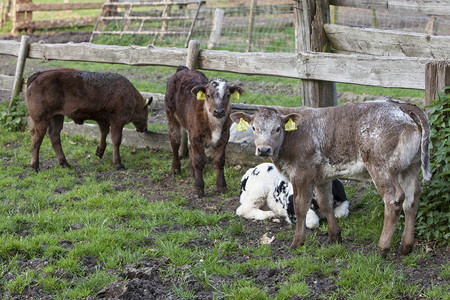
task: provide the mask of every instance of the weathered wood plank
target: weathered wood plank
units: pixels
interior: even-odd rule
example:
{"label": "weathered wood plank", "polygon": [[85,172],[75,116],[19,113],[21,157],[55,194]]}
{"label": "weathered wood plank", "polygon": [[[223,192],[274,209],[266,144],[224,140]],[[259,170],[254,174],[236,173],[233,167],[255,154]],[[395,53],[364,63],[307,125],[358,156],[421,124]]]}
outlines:
{"label": "weathered wood plank", "polygon": [[99,9],[103,6],[103,2],[75,2],[73,3],[20,3],[16,4],[16,8],[17,12],[38,11],[46,11],[65,10],[69,10],[92,9]]}
{"label": "weathered wood plank", "polygon": [[[171,150],[170,141],[167,133],[160,133],[148,131],[144,133],[139,133],[131,129],[124,128],[122,138],[122,146],[132,146],[138,148],[144,148],[166,150]],[[261,162],[261,158],[254,155],[254,143],[228,143],[226,151],[227,162],[233,164],[255,165]],[[100,132],[96,124],[89,124],[77,125],[73,122],[65,122],[62,132],[70,136],[81,135],[91,138],[100,139]],[[107,142],[111,143],[110,135],[108,135]],[[211,151],[207,151],[207,155],[211,155]]]}
{"label": "weathered wood plank", "polygon": [[448,0],[330,0],[330,5],[343,6],[354,7],[359,8],[382,9],[393,11],[399,11],[406,12],[423,14],[428,15],[441,15],[446,16],[450,15],[450,4]]}
{"label": "weathered wood plank", "polygon": [[388,87],[396,87],[418,89],[424,89],[425,64],[432,59],[420,58],[382,57],[378,56],[334,54],[328,53],[300,53],[296,54],[272,53],[239,53],[223,51],[200,50],[198,69],[215,70],[251,75],[264,75],[339,82]]}
{"label": "weathered wood plank", "polygon": [[150,47],[126,46],[99,45],[87,43],[47,44],[34,43],[30,45],[29,54],[29,58],[34,58],[52,60],[64,60],[109,63],[117,63],[131,65],[149,65],[176,66],[184,64],[186,60],[187,53],[187,49],[170,48]]}
{"label": "weathered wood plank", "polygon": [[299,58],[297,54],[287,53],[263,53],[257,52],[247,53],[243,53],[224,51],[205,50],[201,49],[199,52],[198,69],[224,71],[249,75],[269,75],[284,77],[299,78],[301,73],[297,70]]}
{"label": "weathered wood plank", "polygon": [[[166,21],[185,20],[189,20],[193,18],[189,16],[171,17],[158,17],[138,16],[129,16],[126,18],[131,20],[150,21]],[[99,18],[102,20],[106,20],[110,21],[117,20],[122,20],[125,18],[121,16],[105,16],[107,17],[100,16]]]}
{"label": "weathered wood plank", "polygon": [[11,91],[13,87],[14,80],[14,76],[0,75],[0,90],[2,90]]}
{"label": "weathered wood plank", "polygon": [[[175,5],[184,5],[197,4],[200,2],[198,1],[180,1],[182,2],[174,1],[165,1],[153,2],[150,1],[146,2],[111,2],[105,3],[105,5],[110,6],[127,6],[131,5],[134,7],[145,7],[156,6]],[[202,5],[206,3],[206,1],[201,1]]]}
{"label": "weathered wood plank", "polygon": [[126,30],[122,31],[93,31],[94,34],[136,34],[143,35],[141,34],[148,35],[152,35],[164,33],[166,35],[187,35],[188,33],[189,32],[177,31],[164,31],[160,30],[146,31],[137,31]]}
{"label": "weathered wood plank", "polygon": [[[422,58],[390,57],[364,55],[353,55],[305,52],[296,54],[288,53],[241,53],[225,51],[203,50],[199,50],[198,69],[230,72],[249,75],[261,75],[341,82],[376,86],[424,89],[425,64],[433,59]],[[80,61],[123,64],[132,65],[157,65],[174,67],[185,64],[187,55],[187,49],[151,47],[97,45],[88,43],[48,44],[32,43],[27,57],[40,59]],[[0,41],[0,54],[5,47],[1,46],[6,41]]]}
{"label": "weathered wood plank", "polygon": [[315,79],[375,86],[420,89],[425,89],[425,64],[432,60],[424,58],[406,58],[359,55],[327,54],[309,54],[303,58],[304,68],[305,72],[311,77]]}
{"label": "weathered wood plank", "polygon": [[33,20],[22,22],[17,22],[16,28],[20,29],[27,28],[39,29],[58,28],[62,28],[78,26],[86,26],[95,24],[97,17],[70,17],[72,18],[61,19]]}
{"label": "weathered wood plank", "polygon": [[324,28],[333,48],[339,52],[356,53],[383,56],[416,57],[422,57],[431,58],[439,60],[445,60],[450,58],[450,36],[434,36],[426,34],[416,33],[407,33],[398,31],[386,30],[380,30],[369,28],[360,28],[331,24],[325,24]]}
{"label": "weathered wood plank", "polygon": [[0,54],[12,55],[17,57],[19,53],[20,46],[20,42],[11,40],[3,40],[1,41],[0,42]]}

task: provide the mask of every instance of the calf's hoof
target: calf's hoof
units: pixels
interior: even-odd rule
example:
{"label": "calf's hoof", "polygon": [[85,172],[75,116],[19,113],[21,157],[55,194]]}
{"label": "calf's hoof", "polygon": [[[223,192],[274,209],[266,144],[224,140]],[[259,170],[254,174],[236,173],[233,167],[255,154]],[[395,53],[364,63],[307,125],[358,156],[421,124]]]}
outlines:
{"label": "calf's hoof", "polygon": [[30,165],[30,166],[37,174],[39,171],[39,166],[37,165]]}
{"label": "calf's hoof", "polygon": [[97,147],[96,152],[95,154],[100,158],[102,158],[104,154],[105,149],[100,149],[102,148]]}
{"label": "calf's hoof", "polygon": [[228,191],[227,187],[217,187],[217,191],[220,193],[226,193]]}
{"label": "calf's hoof", "polygon": [[337,243],[342,243],[342,237],[340,232],[336,234],[330,234],[329,237],[328,241],[330,244]]}
{"label": "calf's hoof", "polygon": [[413,249],[413,245],[409,244],[405,244],[407,245],[401,245],[399,249],[399,252],[403,255],[407,255],[411,253]]}
{"label": "calf's hoof", "polygon": [[64,168],[72,168],[70,164],[65,160],[64,160],[60,162],[59,161],[60,166]]}
{"label": "calf's hoof", "polygon": [[299,240],[296,240],[294,239],[290,246],[291,249],[296,249],[303,245],[305,243]]}
{"label": "calf's hoof", "polygon": [[202,198],[206,195],[205,194],[203,189],[196,189],[196,193],[198,198]]}
{"label": "calf's hoof", "polygon": [[118,164],[117,166],[116,164],[116,170],[125,170],[126,169],[122,164]]}
{"label": "calf's hoof", "polygon": [[385,249],[378,248],[378,252],[379,252],[382,258],[386,258],[389,251],[389,248],[383,248]]}

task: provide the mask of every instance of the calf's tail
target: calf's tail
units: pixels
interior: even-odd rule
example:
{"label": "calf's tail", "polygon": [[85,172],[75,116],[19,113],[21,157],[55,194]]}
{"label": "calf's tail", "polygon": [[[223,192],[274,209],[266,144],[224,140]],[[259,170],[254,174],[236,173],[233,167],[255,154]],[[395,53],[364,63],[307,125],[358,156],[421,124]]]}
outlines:
{"label": "calf's tail", "polygon": [[429,152],[430,132],[430,128],[427,116],[421,109],[414,105],[409,104],[405,112],[408,114],[421,129],[422,133],[421,144],[421,163],[423,178],[424,181],[428,181],[431,179],[432,175],[430,171],[430,159]]}

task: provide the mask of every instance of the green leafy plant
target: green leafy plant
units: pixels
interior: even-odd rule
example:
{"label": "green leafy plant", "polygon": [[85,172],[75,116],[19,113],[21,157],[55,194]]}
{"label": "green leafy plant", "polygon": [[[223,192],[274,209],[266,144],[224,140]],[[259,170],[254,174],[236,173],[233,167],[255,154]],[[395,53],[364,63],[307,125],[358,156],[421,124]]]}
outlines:
{"label": "green leafy plant", "polygon": [[[450,139],[450,95],[440,91],[437,100],[433,101],[433,104],[428,111],[431,130],[431,147],[430,152],[431,170],[433,177],[429,183],[424,187],[419,204],[419,208],[417,218],[417,232],[420,237],[429,241],[437,241],[444,244],[450,244],[450,233],[448,225],[448,221],[450,218],[450,185],[448,184],[450,180],[450,153],[449,149]],[[446,86],[443,90],[450,90],[450,86]]]}
{"label": "green leafy plant", "polygon": [[[27,124],[27,120],[28,112],[26,105],[22,104],[13,105],[9,108],[10,99],[9,101],[4,101],[0,106],[0,126],[11,131],[19,131],[24,130]],[[16,103],[19,101],[15,101]]]}

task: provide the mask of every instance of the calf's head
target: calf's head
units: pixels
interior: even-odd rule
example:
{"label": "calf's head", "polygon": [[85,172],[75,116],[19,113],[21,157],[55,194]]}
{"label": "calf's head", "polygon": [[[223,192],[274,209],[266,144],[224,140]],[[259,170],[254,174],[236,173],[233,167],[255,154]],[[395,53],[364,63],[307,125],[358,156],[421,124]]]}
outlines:
{"label": "calf's head", "polygon": [[153,99],[153,97],[149,97],[151,98],[145,99],[143,98],[138,100],[136,104],[135,110],[133,115],[132,122],[138,132],[146,132],[147,130],[148,118],[148,108],[151,103],[152,103]]}
{"label": "calf's head", "polygon": [[230,96],[237,92],[240,95],[244,93],[243,87],[237,86],[229,86],[225,80],[220,78],[216,78],[209,81],[207,85],[202,85],[196,86],[192,88],[191,93],[196,96],[200,100],[205,100],[205,107],[207,111],[209,116],[212,116],[218,119],[224,118],[230,110]]}
{"label": "calf's head", "polygon": [[294,113],[286,115],[280,113],[276,110],[271,108],[263,108],[253,115],[249,115],[242,112],[236,112],[231,114],[230,116],[233,121],[238,124],[244,121],[251,125],[254,133],[254,140],[256,148],[255,155],[265,157],[272,157],[277,158],[278,154],[287,132],[292,130],[296,130],[296,126],[300,124],[301,120],[301,116]]}

